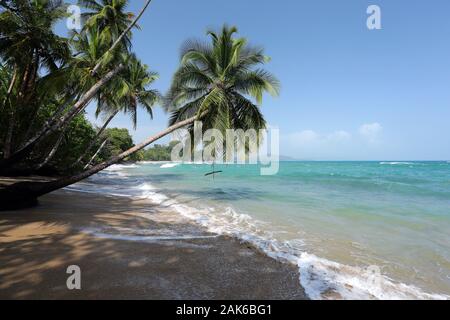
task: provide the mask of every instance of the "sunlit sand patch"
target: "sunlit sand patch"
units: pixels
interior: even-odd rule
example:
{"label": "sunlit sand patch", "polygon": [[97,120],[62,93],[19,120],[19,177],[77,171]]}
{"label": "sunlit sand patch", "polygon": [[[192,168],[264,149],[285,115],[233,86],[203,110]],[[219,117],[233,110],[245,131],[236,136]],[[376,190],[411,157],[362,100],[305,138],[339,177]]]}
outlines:
{"label": "sunlit sand patch", "polygon": [[34,222],[14,227],[14,228],[3,231],[0,229],[0,243],[6,243],[23,240],[31,240],[39,238],[43,238],[49,235],[62,234],[67,233],[69,229],[67,224],[63,224],[53,223],[37,222]]}

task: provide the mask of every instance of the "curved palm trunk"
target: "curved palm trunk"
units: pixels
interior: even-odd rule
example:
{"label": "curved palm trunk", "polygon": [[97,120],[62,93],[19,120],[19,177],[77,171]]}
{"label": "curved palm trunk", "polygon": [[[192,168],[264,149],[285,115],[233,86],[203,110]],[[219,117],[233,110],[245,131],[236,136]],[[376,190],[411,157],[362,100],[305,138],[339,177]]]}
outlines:
{"label": "curved palm trunk", "polygon": [[[134,27],[145,11],[149,5],[152,0],[147,0],[144,6],[136,17],[132,22],[127,28],[116,40],[113,44],[103,56],[104,56],[112,52],[119,44],[128,32]],[[95,75],[100,67],[102,59],[100,59],[98,63],[96,65],[91,72],[92,75]]]}
{"label": "curved palm trunk", "polygon": [[42,162],[35,166],[34,170],[39,170],[43,167],[53,158],[57,151],[64,137],[66,131],[69,126],[66,126],[61,132],[56,142],[51,150]]}
{"label": "curved palm trunk", "polygon": [[79,164],[85,157],[95,144],[101,135],[115,116],[116,116],[119,111],[116,111],[109,117],[102,127],[98,132],[94,139],[92,139],[88,146],[83,153],[72,165],[72,167],[73,167]]}
{"label": "curved palm trunk", "polygon": [[180,128],[192,123],[197,119],[197,115],[182,121],[181,121],[148,138],[141,143],[108,160],[94,166],[76,175],[66,177],[50,182],[20,182],[9,186],[0,191],[0,210],[14,209],[26,205],[32,205],[37,203],[37,198],[43,195],[80,181],[110,166],[119,162],[134,153],[144,148],[150,144]]}
{"label": "curved palm trunk", "polygon": [[[31,63],[27,66],[23,76],[23,79],[20,90],[18,94],[20,100],[20,104],[27,105],[32,95],[30,88],[36,79],[38,66],[39,61],[37,55]],[[4,144],[3,157],[4,159],[8,159],[11,155],[13,134],[14,133],[15,123],[16,114],[18,110],[11,108],[10,115],[10,120]],[[5,106],[13,87],[14,83],[12,82],[9,89],[11,89],[7,95],[5,99]],[[15,83],[15,74],[13,77]]]}
{"label": "curved palm trunk", "polygon": [[84,110],[90,101],[97,93],[103,85],[104,85],[119,72],[125,67],[121,64],[109,72],[84,94],[65,115],[58,119],[47,122],[42,129],[22,145],[19,149],[6,159],[0,160],[0,171],[8,168],[17,162],[25,158],[33,149],[38,143],[59,129],[64,125],[70,121],[77,115]]}
{"label": "curved palm trunk", "polygon": [[[73,99],[69,100],[68,98],[68,100],[61,104],[54,113],[51,117],[51,118],[50,122],[54,121],[60,117],[64,111],[70,104],[74,102]],[[34,121],[34,119],[32,119],[31,123],[30,123],[26,133],[25,132],[24,139],[30,139],[31,136],[33,132],[34,126],[33,127]]]}
{"label": "curved palm trunk", "polygon": [[100,146],[95,153],[84,167],[83,169],[86,170],[89,166],[94,160],[96,157],[101,151],[104,147],[108,141],[110,139],[106,138]]}

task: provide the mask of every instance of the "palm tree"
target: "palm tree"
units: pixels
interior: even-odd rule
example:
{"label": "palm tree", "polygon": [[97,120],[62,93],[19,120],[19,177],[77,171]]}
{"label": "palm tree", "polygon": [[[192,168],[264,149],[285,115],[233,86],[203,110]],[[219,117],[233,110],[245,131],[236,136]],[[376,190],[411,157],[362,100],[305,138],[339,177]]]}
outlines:
{"label": "palm tree", "polygon": [[[74,92],[83,93],[87,92],[95,83],[97,79],[91,76],[91,71],[109,47],[100,39],[100,31],[96,29],[86,30],[83,32],[73,32],[71,35],[71,44],[72,48],[75,53],[73,58],[70,63],[63,72],[68,72],[70,76],[70,84],[66,87],[70,87]],[[116,60],[120,57],[114,57]]]}
{"label": "palm tree", "polygon": [[[169,124],[171,125],[195,115],[203,122],[203,130],[214,128],[224,132],[228,129],[235,128],[246,130],[251,129],[259,130],[265,129],[266,123],[258,106],[262,101],[263,92],[268,92],[275,96],[279,93],[279,82],[273,75],[257,66],[265,63],[270,60],[264,54],[262,49],[248,46],[246,39],[232,37],[238,30],[234,27],[228,28],[225,24],[220,34],[210,31],[206,32],[211,38],[211,43],[206,43],[196,40],[188,40],[182,48],[181,57],[181,66],[175,74],[165,104],[166,109],[172,112]],[[193,131],[193,124],[188,128]]]}
{"label": "palm tree", "polygon": [[[85,7],[95,11],[86,13],[83,15],[87,20],[86,25],[91,27],[96,26],[103,29],[102,38],[113,42],[110,48],[98,62],[91,72],[92,76],[96,74],[98,70],[104,63],[113,54],[115,50],[121,43],[123,47],[130,49],[131,45],[130,32],[133,27],[137,27],[137,23],[151,2],[153,0],[147,0],[137,16],[132,20],[134,15],[131,13],[126,14],[122,12],[127,6],[129,0],[80,0],[80,3]],[[127,20],[131,21],[125,29],[125,26]]]}
{"label": "palm tree", "polygon": [[[111,62],[115,59],[117,52],[114,50],[135,25],[152,0],[148,0],[138,15],[110,46],[108,50],[103,51],[101,56],[90,71],[90,75],[95,77],[96,82],[92,84],[89,89],[85,89],[73,105],[65,115],[58,118],[55,117],[49,120],[36,134],[29,138],[9,157],[0,161],[0,170],[6,170],[14,164],[26,157],[34,148],[38,143],[52,134],[74,118],[78,114],[83,111],[89,102],[98,94],[100,89],[121,71],[124,69],[124,63],[117,63],[116,66],[111,66]],[[93,19],[103,24],[107,21],[111,21],[111,19]],[[16,9],[8,7],[7,13],[15,14]],[[120,25],[117,27],[111,27],[110,30],[120,30],[124,27]],[[101,67],[105,69],[102,74],[98,74]],[[121,6],[115,6],[116,10]],[[118,21],[112,20],[112,24]],[[45,2],[46,0],[36,0]],[[98,27],[98,23],[93,25]],[[86,1],[92,4],[92,1]],[[115,38],[112,35],[111,39]],[[106,3],[109,1],[103,1]],[[109,66],[109,72],[107,69]]]}
{"label": "palm tree", "polygon": [[[100,30],[100,40],[110,47],[128,27],[132,22],[134,15],[132,12],[125,12],[128,5],[128,0],[80,0],[78,3],[89,11],[82,13],[82,17],[84,21],[83,31],[90,30]],[[131,32],[128,31],[121,40],[121,44],[126,48],[131,48]]]}
{"label": "palm tree", "polygon": [[[131,117],[134,128],[136,128],[137,120],[137,110],[140,105],[150,116],[152,119],[153,115],[152,108],[159,100],[161,96],[157,90],[149,89],[149,86],[153,84],[153,82],[159,78],[158,73],[148,70],[148,66],[142,63],[133,53],[129,58],[129,62],[121,77],[118,77],[112,84],[112,89],[116,94],[114,104],[120,108],[125,113],[130,115]],[[112,91],[108,96],[113,96]]]}
{"label": "palm tree", "polygon": [[[11,151],[13,134],[17,112],[28,106],[35,92],[38,71],[43,69],[54,70],[71,55],[65,39],[54,34],[52,30],[56,22],[65,15],[65,7],[62,1],[34,0],[36,1],[14,1],[8,9],[0,14],[0,57],[14,70],[7,94],[2,104],[6,105],[14,86],[18,85],[17,95],[15,104],[9,107],[10,119],[8,133],[4,142],[4,157],[8,159]],[[25,113],[31,121],[38,109],[38,105],[31,110],[27,109]]]}
{"label": "palm tree", "polygon": [[100,79],[84,94],[73,104],[65,114],[58,118],[54,117],[44,124],[44,126],[39,130],[9,157],[10,158],[0,160],[0,170],[6,170],[15,163],[21,160],[31,153],[35,146],[75,118],[76,115],[83,111],[89,102],[93,99],[100,89],[112,79],[116,75],[123,70],[124,64],[120,64],[107,73]]}
{"label": "palm tree", "polygon": [[[74,94],[80,96],[91,88],[95,83],[95,78],[91,76],[91,71],[97,62],[108,48],[108,45],[100,40],[100,31],[94,28],[88,29],[81,33],[74,31],[71,35],[70,42],[75,53],[69,64],[61,68],[52,74],[48,76],[47,82],[58,82],[66,84],[61,88],[57,88],[72,100]],[[59,131],[58,136],[54,144],[49,153],[43,156],[43,160],[35,166],[35,170],[38,170],[45,166],[55,155],[63,139],[71,118],[68,118],[66,122]],[[111,85],[111,81],[102,87],[97,93],[97,99],[103,96],[109,96],[109,93],[113,93],[113,90],[108,90],[108,86]],[[80,108],[77,113],[73,114],[72,118],[83,111],[87,104]],[[95,140],[91,141],[94,145]],[[108,94],[102,93],[108,91]],[[112,120],[112,117],[108,122]]]}
{"label": "palm tree", "polygon": [[106,120],[103,125],[97,133],[96,137],[90,142],[85,151],[77,160],[73,165],[79,164],[82,160],[95,144],[113,118],[121,111],[131,116],[132,122],[135,129],[137,122],[137,110],[140,105],[153,119],[153,112],[152,107],[160,100],[160,95],[157,90],[149,89],[149,87],[154,81],[158,79],[158,74],[148,70],[148,66],[142,64],[133,54],[126,70],[121,76],[112,81],[111,88],[103,92],[98,99],[97,116],[101,113],[106,114]]}
{"label": "palm tree", "polygon": [[61,132],[60,132],[56,141],[48,153],[41,162],[35,165],[33,169],[35,171],[37,171],[41,169],[48,164],[53,157],[54,157],[58,150],[62,142],[65,137],[66,130],[70,128],[67,124],[65,127],[61,129]]}
{"label": "palm tree", "polygon": [[19,203],[33,205],[38,197],[80,181],[108,167],[121,161],[132,154],[180,128],[190,126],[198,119],[212,122],[204,123],[208,128],[217,125],[221,127],[244,128],[254,124],[258,128],[265,127],[265,121],[257,106],[249,100],[246,96],[255,98],[257,103],[261,103],[263,92],[277,94],[279,85],[275,77],[263,70],[255,68],[258,64],[265,64],[268,60],[261,49],[256,49],[247,45],[245,39],[235,39],[231,36],[238,30],[224,26],[220,35],[213,32],[208,32],[212,39],[212,45],[206,45],[196,41],[189,41],[182,51],[181,65],[174,77],[172,85],[168,95],[166,105],[171,100],[175,105],[169,127],[127,150],[78,174],[49,182],[23,182],[14,184],[0,191],[0,203],[1,209],[11,208]]}
{"label": "palm tree", "polygon": [[67,60],[70,56],[70,51],[67,44],[67,39],[56,35],[53,31],[55,24],[66,15],[66,7],[62,0],[58,1],[41,0],[27,1],[13,1],[14,8],[9,7],[0,14],[0,57],[10,65],[22,70],[22,87],[25,87],[30,78],[34,77],[39,68],[45,68],[49,70],[54,70],[61,63]]}

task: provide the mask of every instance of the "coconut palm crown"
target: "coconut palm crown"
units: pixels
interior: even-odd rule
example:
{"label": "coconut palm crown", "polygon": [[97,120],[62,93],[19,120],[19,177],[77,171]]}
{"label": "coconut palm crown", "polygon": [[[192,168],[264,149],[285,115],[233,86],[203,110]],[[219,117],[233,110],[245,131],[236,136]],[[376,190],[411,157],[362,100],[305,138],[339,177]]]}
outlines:
{"label": "coconut palm crown", "polygon": [[[89,11],[82,13],[83,20],[85,21],[83,31],[90,29],[95,29],[100,30],[100,39],[101,41],[110,45],[119,37],[122,32],[124,32],[132,21],[134,17],[133,12],[127,12],[126,10],[129,4],[129,0],[79,0],[80,5],[81,5]],[[131,48],[131,32],[128,32],[123,39],[122,43],[127,49]]]}
{"label": "coconut palm crown", "polygon": [[134,54],[130,54],[128,58],[128,62],[124,71],[120,73],[118,77],[112,81],[110,86],[101,93],[99,99],[96,113],[97,117],[102,112],[106,117],[121,110],[126,114],[130,114],[134,129],[136,128],[137,120],[137,110],[140,105],[153,119],[153,106],[160,100],[161,94],[156,90],[148,88],[159,78],[158,73],[149,70],[148,66],[142,63]]}
{"label": "coconut palm crown", "polygon": [[266,128],[266,122],[259,108],[260,107],[264,91],[276,97],[279,92],[279,81],[270,73],[259,67],[270,60],[264,53],[263,49],[249,46],[245,38],[234,38],[233,36],[238,30],[234,27],[229,28],[225,24],[220,33],[211,31],[207,32],[211,39],[211,43],[206,43],[196,40],[188,40],[181,49],[181,64],[173,78],[171,87],[165,98],[164,105],[167,110],[171,111],[170,125],[198,114],[198,119],[202,121],[204,130],[213,128],[223,131],[229,129],[257,130]]}

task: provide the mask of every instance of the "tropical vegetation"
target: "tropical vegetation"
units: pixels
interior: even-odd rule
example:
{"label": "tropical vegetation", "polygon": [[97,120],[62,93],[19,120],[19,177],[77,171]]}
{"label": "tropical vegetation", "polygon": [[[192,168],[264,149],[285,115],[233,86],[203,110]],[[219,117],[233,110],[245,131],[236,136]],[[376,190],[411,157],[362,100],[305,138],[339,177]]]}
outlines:
{"label": "tropical vegetation", "polygon": [[[209,41],[189,40],[182,46],[180,65],[173,78],[172,85],[164,97],[152,87],[159,76],[132,52],[132,34],[151,0],[145,1],[142,9],[136,16],[127,11],[129,0],[81,0],[77,3],[83,8],[83,26],[81,30],[71,32],[65,37],[55,33],[55,24],[67,16],[67,9],[62,0],[0,0],[0,175],[24,175],[37,174],[56,175],[54,180],[46,182],[19,182],[0,190],[0,205],[2,209],[33,204],[39,196],[78,182],[120,161],[149,159],[166,160],[172,146],[158,146],[144,150],[149,145],[179,128],[187,127],[191,131],[196,120],[203,120],[203,129],[216,128],[222,131],[230,128],[265,129],[266,123],[260,109],[264,91],[277,96],[280,84],[273,75],[259,67],[269,61],[262,48],[250,46],[245,38],[235,38],[237,28],[225,26],[218,32],[208,31]],[[153,108],[160,103],[170,115],[169,127],[135,145],[127,129],[107,128],[115,116],[120,113],[128,114],[135,128],[139,110],[143,110],[150,121],[153,115]],[[97,105],[96,115],[105,121],[99,128],[94,126],[86,119],[86,107],[93,103]]]}

